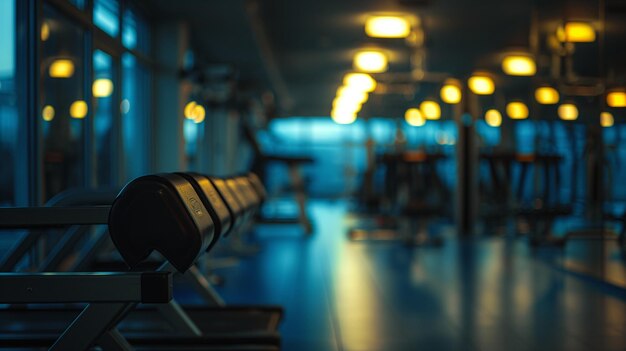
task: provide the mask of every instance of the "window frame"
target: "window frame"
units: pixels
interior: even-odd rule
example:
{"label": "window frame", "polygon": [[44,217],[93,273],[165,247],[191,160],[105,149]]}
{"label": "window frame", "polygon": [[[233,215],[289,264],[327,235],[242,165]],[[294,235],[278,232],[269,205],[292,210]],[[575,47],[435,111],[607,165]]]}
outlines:
{"label": "window frame", "polygon": [[[16,168],[16,173],[30,175],[26,177],[16,177],[15,190],[19,197],[16,201],[16,205],[25,206],[41,205],[44,201],[43,184],[43,177],[41,129],[38,106],[29,102],[38,101],[42,88],[40,84],[39,70],[41,56],[40,26],[43,19],[43,6],[48,5],[68,20],[84,30],[85,50],[84,48],[85,77],[83,82],[84,96],[91,115],[94,105],[91,87],[94,78],[93,57],[94,50],[100,50],[108,54],[113,58],[116,69],[114,78],[119,86],[114,91],[114,105],[118,106],[122,99],[121,88],[123,76],[122,55],[128,53],[134,56],[138,63],[147,68],[152,76],[155,70],[155,62],[150,58],[151,52],[144,52],[137,49],[124,47],[122,37],[124,21],[123,16],[126,10],[131,9],[146,25],[149,32],[153,33],[153,25],[145,13],[126,0],[119,0],[118,17],[119,32],[116,36],[112,37],[93,23],[93,0],[86,0],[84,9],[80,9],[67,0],[16,0],[16,50],[18,62],[26,62],[17,68],[18,82],[17,90],[19,98],[18,105],[18,115],[28,117],[19,119],[19,141]],[[83,164],[84,186],[95,186],[95,161],[96,153],[94,141],[94,129],[93,118],[88,118],[84,126],[85,159]],[[122,130],[121,123],[122,114],[118,109],[114,109],[113,123],[112,170],[113,183],[118,183],[123,180],[124,166],[119,163],[123,160]],[[154,149],[148,146],[149,168],[154,166]],[[154,131],[148,131],[147,142],[152,142]],[[154,118],[148,111],[148,122],[151,126]],[[149,91],[149,97],[153,96],[153,92]]]}

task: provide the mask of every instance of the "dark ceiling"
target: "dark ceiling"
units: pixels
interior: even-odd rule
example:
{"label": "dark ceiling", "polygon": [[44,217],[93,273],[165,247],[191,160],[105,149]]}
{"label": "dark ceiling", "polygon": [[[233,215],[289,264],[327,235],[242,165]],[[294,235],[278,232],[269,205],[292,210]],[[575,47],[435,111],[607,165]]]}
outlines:
{"label": "dark ceiling", "polygon": [[[442,79],[449,76],[464,79],[475,70],[485,70],[498,74],[496,104],[509,98],[528,98],[531,86],[542,82],[550,73],[551,58],[547,50],[547,37],[563,19],[591,21],[605,30],[596,42],[577,45],[573,63],[574,76],[566,84],[595,84],[598,80],[612,84],[624,84],[626,77],[626,0],[516,0],[512,1],[492,0],[320,0],[316,1],[274,0],[144,0],[139,2],[150,10],[157,23],[164,21],[184,21],[190,24],[193,46],[199,60],[208,64],[230,64],[237,69],[244,84],[259,91],[270,89],[276,94],[281,116],[328,116],[336,90],[345,74],[351,70],[353,53],[363,47],[378,47],[390,53],[390,68],[387,73],[375,75],[375,79],[388,85],[387,93],[374,92],[361,113],[372,116],[401,116],[407,107],[428,96],[436,97]],[[425,76],[419,82],[411,77],[410,50],[403,39],[373,39],[366,36],[363,29],[366,15],[378,12],[399,12],[415,14],[419,17],[425,38],[423,47]],[[502,54],[514,49],[538,52],[538,75],[532,78],[502,76],[499,65]]]}

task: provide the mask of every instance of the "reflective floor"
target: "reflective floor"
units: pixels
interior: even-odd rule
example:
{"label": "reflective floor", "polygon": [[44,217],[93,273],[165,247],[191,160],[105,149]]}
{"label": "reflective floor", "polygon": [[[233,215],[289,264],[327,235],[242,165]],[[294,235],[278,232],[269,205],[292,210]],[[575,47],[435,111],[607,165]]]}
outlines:
{"label": "reflective floor", "polygon": [[[347,241],[346,203],[315,203],[310,209],[316,224],[316,234],[307,238],[292,226],[257,228],[257,237],[262,248],[259,254],[241,260],[239,265],[217,270],[227,281],[219,290],[229,303],[267,303],[284,305],[286,311],[281,330],[284,350],[607,350],[626,350],[626,290],[615,285],[600,283],[605,277],[614,276],[616,282],[623,281],[624,266],[611,244],[600,244],[600,248],[578,241],[563,251],[551,249],[531,250],[524,239],[486,238],[463,242],[449,238],[441,248],[407,248],[396,242],[373,243]],[[594,260],[612,262],[608,273],[605,264],[592,264]],[[588,267],[587,273],[568,269],[572,267]],[[593,270],[602,271],[593,278]]]}

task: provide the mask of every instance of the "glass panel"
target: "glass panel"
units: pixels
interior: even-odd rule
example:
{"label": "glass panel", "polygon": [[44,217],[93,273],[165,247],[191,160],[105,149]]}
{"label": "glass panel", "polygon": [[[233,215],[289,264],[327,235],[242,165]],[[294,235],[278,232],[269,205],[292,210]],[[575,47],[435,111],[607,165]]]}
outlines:
{"label": "glass panel", "polygon": [[122,115],[122,142],[125,172],[125,177],[127,181],[149,172],[150,162],[150,139],[149,134],[150,129],[149,108],[150,77],[148,69],[139,63],[132,54],[125,53],[122,58],[123,73],[122,94],[122,101],[120,107]]}
{"label": "glass panel", "polygon": [[199,171],[199,162],[198,158],[199,149],[201,145],[203,139],[204,129],[202,123],[196,123],[192,120],[186,118],[183,123],[183,131],[185,142],[185,152],[187,163],[187,169],[191,171]]}
{"label": "glass panel", "polygon": [[93,18],[94,24],[100,28],[105,32],[114,37],[118,36],[119,30],[119,4],[117,0],[95,0],[94,3],[93,14]]}
{"label": "glass panel", "polygon": [[0,54],[0,89],[0,160],[1,164],[0,169],[0,206],[10,206],[16,204],[15,191],[16,168],[18,125],[18,118],[17,99],[15,87],[16,62],[15,4],[15,0],[0,0]]}
{"label": "glass panel", "polygon": [[[270,122],[268,129],[270,136],[259,137],[263,150],[270,150],[274,153],[299,155],[313,157],[316,161],[315,166],[305,169],[310,180],[308,188],[312,196],[331,197],[356,191],[360,185],[359,180],[353,181],[354,175],[362,175],[367,166],[366,140],[370,139],[374,142],[376,155],[395,150],[395,142],[398,125],[397,121],[386,118],[371,118],[367,122],[359,120],[349,125],[337,125],[328,118],[294,117],[286,119],[276,119]],[[437,172],[444,186],[454,190],[456,173],[455,152],[455,144],[458,137],[458,132],[454,121],[442,121],[428,124],[421,127],[412,127],[401,123],[406,140],[406,148],[412,150],[420,149],[429,152],[442,153],[448,157],[437,165]],[[270,189],[275,189],[288,182],[288,175],[284,167],[272,165],[268,167],[266,180]],[[380,181],[376,186],[383,187]]]}
{"label": "glass panel", "polygon": [[69,0],[69,2],[76,6],[78,8],[82,10],[85,8],[85,0]]}
{"label": "glass panel", "polygon": [[478,120],[475,124],[476,129],[479,140],[479,145],[483,148],[491,148],[497,146],[500,142],[501,127],[494,127],[490,126],[483,120]]}
{"label": "glass panel", "polygon": [[123,45],[130,49],[135,49],[137,45],[137,25],[134,13],[129,10],[125,10],[123,18],[122,41]]}
{"label": "glass panel", "polygon": [[603,128],[603,138],[605,146],[605,196],[607,204],[606,209],[609,213],[620,215],[626,211],[626,183],[622,181],[626,176],[626,124],[616,124],[612,127],[608,128]]}
{"label": "glass panel", "polygon": [[149,53],[150,43],[149,29],[146,21],[140,16],[130,9],[124,11],[123,17],[122,40],[123,45],[130,49],[135,49],[144,53]]}
{"label": "glass panel", "polygon": [[43,189],[44,201],[66,188],[84,185],[85,144],[84,123],[89,114],[83,87],[85,79],[84,58],[85,53],[84,38],[84,31],[48,6],[44,6],[43,23],[49,26],[49,35],[42,36],[41,55],[41,93],[39,105],[42,121],[39,125],[42,139],[43,173]]}
{"label": "glass panel", "polygon": [[93,56],[93,63],[94,79],[92,87],[94,114],[94,126],[95,148],[96,153],[95,166],[96,185],[101,186],[110,186],[115,184],[115,168],[113,152],[115,136],[113,132],[113,128],[115,113],[114,109],[115,101],[115,97],[114,90],[116,86],[114,64],[111,56],[99,50],[95,50]]}

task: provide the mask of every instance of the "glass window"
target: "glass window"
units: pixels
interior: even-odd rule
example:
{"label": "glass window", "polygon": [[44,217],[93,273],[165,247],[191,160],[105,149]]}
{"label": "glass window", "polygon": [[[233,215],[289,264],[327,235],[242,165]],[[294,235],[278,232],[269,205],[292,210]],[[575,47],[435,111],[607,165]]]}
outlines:
{"label": "glass window", "polygon": [[10,206],[16,204],[15,194],[16,164],[18,125],[17,97],[15,88],[16,62],[15,4],[15,0],[0,0],[0,54],[0,89],[0,158],[2,166],[0,166],[0,206]]}
{"label": "glass window", "polygon": [[125,10],[123,18],[122,41],[123,45],[130,49],[135,49],[137,46],[137,25],[135,16],[133,12],[129,10]]}
{"label": "glass window", "polygon": [[131,9],[125,9],[123,16],[122,41],[123,45],[130,49],[134,49],[147,54],[150,49],[150,38],[149,27],[145,19],[138,15]]}
{"label": "glass window", "polygon": [[93,18],[94,24],[108,34],[114,37],[118,36],[119,30],[119,4],[117,0],[95,0],[94,3],[93,14]]}
{"label": "glass window", "polygon": [[603,128],[603,138],[605,145],[605,181],[607,189],[606,194],[606,200],[610,206],[609,211],[616,214],[624,213],[626,209],[626,184],[621,180],[626,178],[626,124],[616,124],[612,127],[608,128]]}
{"label": "glass window", "polygon": [[500,141],[501,129],[500,127],[494,127],[490,126],[483,120],[477,120],[475,123],[476,132],[479,139],[480,145],[482,147],[493,147],[498,145]]}
{"label": "glass window", "polygon": [[114,91],[116,87],[115,73],[115,69],[112,57],[103,51],[95,50],[93,56],[93,65],[94,79],[92,86],[94,117],[93,125],[96,157],[95,162],[95,169],[96,185],[101,186],[111,186],[116,184],[115,174],[117,169],[113,156],[115,138],[113,126],[115,120],[116,112],[114,107],[116,102]]}
{"label": "glass window", "polygon": [[204,134],[203,122],[197,123],[190,119],[185,119],[183,123],[183,131],[185,143],[185,152],[187,164],[187,169],[193,171],[199,171],[199,153]]}
{"label": "glass window", "polygon": [[48,6],[44,6],[42,28],[45,23],[49,29],[48,35],[42,37],[40,75],[41,90],[39,108],[41,112],[40,135],[42,139],[43,193],[45,201],[66,188],[84,185],[85,143],[85,120],[88,116],[88,104],[85,97],[84,86],[85,78],[84,57],[85,53],[84,32],[80,27],[59,14]]}
{"label": "glass window", "polygon": [[141,65],[133,55],[127,53],[122,56],[122,100],[120,105],[120,109],[122,114],[122,139],[124,175],[126,180],[133,179],[149,172],[150,166],[150,120],[149,116],[150,82],[150,76],[149,71],[145,66]]}
{"label": "glass window", "polygon": [[[385,118],[371,118],[367,122],[359,120],[349,125],[337,125],[328,117],[319,118],[309,117],[294,117],[286,119],[276,119],[271,121],[268,128],[270,136],[262,144],[263,150],[279,153],[309,156],[315,159],[315,167],[307,167],[305,171],[310,181],[307,185],[311,196],[334,196],[358,189],[359,183],[352,180],[354,175],[361,175],[367,167],[366,139],[371,138],[375,141],[376,154],[392,151],[398,125],[396,120]],[[441,121],[434,123],[430,123],[418,128],[400,124],[406,136],[409,149],[422,149],[443,153],[449,157],[438,165],[437,170],[444,184],[451,190],[455,185],[456,164],[454,156],[456,139],[459,135],[454,121]],[[284,167],[279,165],[269,165],[267,171],[267,186],[272,190],[288,182],[288,175]]]}
{"label": "glass window", "polygon": [[517,121],[514,126],[515,133],[516,147],[516,152],[523,154],[527,154],[535,152],[535,123],[531,120],[523,120],[521,121]]}
{"label": "glass window", "polygon": [[82,10],[85,8],[85,0],[70,0],[70,4],[71,3],[78,8]]}

